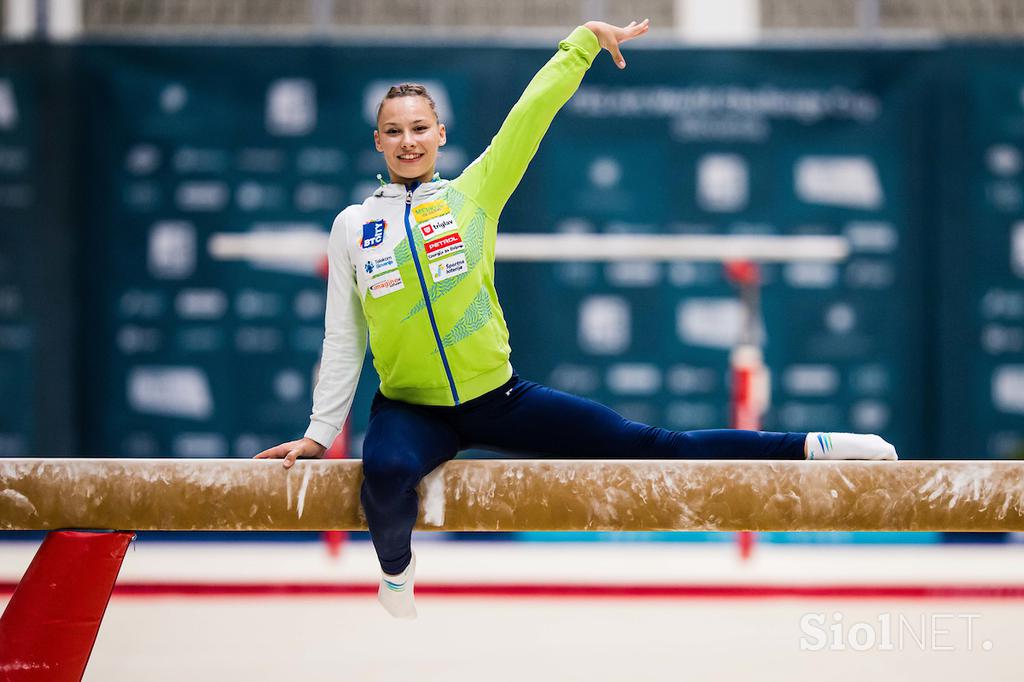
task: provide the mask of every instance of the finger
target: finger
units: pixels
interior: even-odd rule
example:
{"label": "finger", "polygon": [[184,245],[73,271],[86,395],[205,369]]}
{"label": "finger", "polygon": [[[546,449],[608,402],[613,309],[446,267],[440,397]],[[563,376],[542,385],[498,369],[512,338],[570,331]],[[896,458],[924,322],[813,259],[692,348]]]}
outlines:
{"label": "finger", "polygon": [[649,27],[649,20],[645,19],[642,23],[624,27],[618,37],[620,43],[639,37],[648,31]]}
{"label": "finger", "polygon": [[294,464],[300,453],[300,448],[294,448],[287,453],[285,460],[283,464],[286,469],[290,468]]}
{"label": "finger", "polygon": [[291,444],[286,443],[266,449],[254,456],[254,459],[276,458],[280,458],[285,456]]}
{"label": "finger", "polygon": [[650,23],[648,19],[646,19],[642,22],[638,23],[634,23],[629,26],[625,27],[624,31],[628,33],[631,38],[641,35],[649,29]]}
{"label": "finger", "polygon": [[624,69],[626,65],[618,46],[618,44],[613,44],[608,48],[616,65],[621,69]]}

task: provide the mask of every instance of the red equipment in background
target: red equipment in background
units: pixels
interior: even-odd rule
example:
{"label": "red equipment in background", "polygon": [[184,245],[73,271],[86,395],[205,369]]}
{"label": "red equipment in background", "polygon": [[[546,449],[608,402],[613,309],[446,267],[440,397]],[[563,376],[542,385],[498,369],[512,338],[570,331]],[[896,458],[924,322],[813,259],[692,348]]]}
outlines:
{"label": "red equipment in background", "polygon": [[[344,427],[324,456],[327,459],[346,459],[349,455],[350,420],[346,420]],[[337,530],[327,530],[322,532],[322,537],[330,557],[335,559],[340,556],[343,545],[348,537],[348,532]]]}
{"label": "red equipment in background", "polygon": [[[770,372],[764,363],[762,348],[764,336],[760,304],[760,291],[761,279],[759,266],[751,261],[734,261],[725,263],[725,273],[730,282],[739,289],[743,308],[743,323],[737,345],[731,351],[730,360],[731,395],[730,400],[730,424],[733,429],[760,430],[763,416],[770,404]],[[754,535],[751,531],[742,531],[737,535],[741,559],[749,559],[753,551]]]}
{"label": "red equipment in background", "polygon": [[[350,421],[347,420],[341,432],[324,454],[325,459],[344,459],[349,457],[350,427]],[[346,531],[328,530],[322,532],[322,537],[330,557],[335,559],[340,556],[343,545],[349,536]],[[329,260],[326,255],[320,260],[316,273],[326,280],[329,274]],[[319,363],[315,372],[319,372]]]}

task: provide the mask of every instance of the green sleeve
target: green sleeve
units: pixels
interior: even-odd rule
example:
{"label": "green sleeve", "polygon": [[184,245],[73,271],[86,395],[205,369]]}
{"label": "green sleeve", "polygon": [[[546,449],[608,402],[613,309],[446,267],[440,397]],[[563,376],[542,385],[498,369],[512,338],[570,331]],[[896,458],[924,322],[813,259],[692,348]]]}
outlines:
{"label": "green sleeve", "polygon": [[596,36],[587,27],[579,26],[559,44],[559,50],[534,77],[508,115],[488,147],[453,183],[457,190],[473,198],[491,218],[496,218],[519,183],[555,115],[576,91],[585,73],[601,49]]}

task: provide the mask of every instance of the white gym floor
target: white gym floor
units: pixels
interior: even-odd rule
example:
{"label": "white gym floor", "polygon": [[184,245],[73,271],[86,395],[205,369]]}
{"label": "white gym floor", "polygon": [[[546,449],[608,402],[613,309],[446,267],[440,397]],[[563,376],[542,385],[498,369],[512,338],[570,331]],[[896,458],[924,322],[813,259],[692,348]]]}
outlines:
{"label": "white gym floor", "polygon": [[[335,560],[318,543],[167,543],[140,541],[129,549],[85,678],[90,681],[262,680],[541,681],[815,680],[1020,680],[1024,651],[1018,642],[1024,613],[1024,545],[757,545],[751,560],[740,562],[735,545],[724,543],[511,544],[431,542],[428,536],[417,540],[419,620],[392,621],[374,601],[377,566],[367,543],[349,543]],[[1,542],[0,583],[14,584],[29,563],[37,542]]]}

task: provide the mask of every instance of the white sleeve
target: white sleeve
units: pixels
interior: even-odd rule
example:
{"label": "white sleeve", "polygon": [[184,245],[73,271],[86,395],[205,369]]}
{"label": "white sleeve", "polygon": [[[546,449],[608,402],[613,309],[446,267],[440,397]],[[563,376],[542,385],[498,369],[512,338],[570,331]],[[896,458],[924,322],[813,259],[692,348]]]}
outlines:
{"label": "white sleeve", "polygon": [[334,221],[328,243],[328,282],[325,321],[325,335],[318,379],[313,394],[313,405],[310,424],[304,436],[329,448],[342,428],[350,410],[365,356],[367,341],[367,327],[361,304],[359,289],[346,244],[346,225],[343,211]]}

